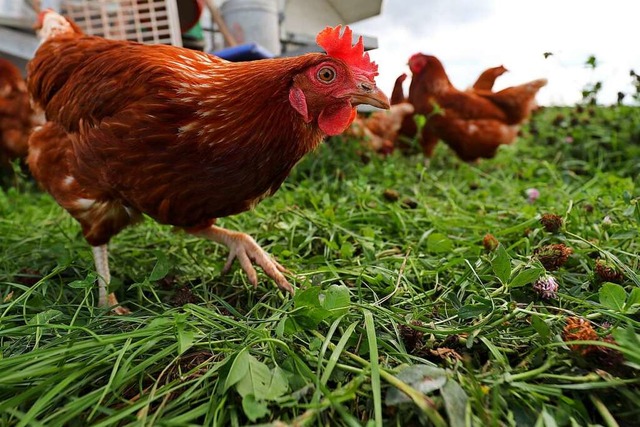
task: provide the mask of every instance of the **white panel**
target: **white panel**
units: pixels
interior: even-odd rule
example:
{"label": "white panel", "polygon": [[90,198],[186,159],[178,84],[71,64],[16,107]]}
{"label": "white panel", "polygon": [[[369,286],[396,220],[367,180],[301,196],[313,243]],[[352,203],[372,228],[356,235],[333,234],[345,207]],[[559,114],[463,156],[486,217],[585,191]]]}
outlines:
{"label": "white panel", "polygon": [[288,0],[285,5],[285,18],[282,24],[284,31],[293,33],[310,34],[314,35],[328,25],[344,24],[345,23],[333,6],[326,1],[314,0]]}
{"label": "white panel", "polygon": [[0,52],[4,52],[19,58],[30,60],[38,46],[38,41],[34,35],[0,26],[0,39],[2,42],[0,45]]}
{"label": "white panel", "polygon": [[344,19],[345,23],[351,23],[375,16],[380,15],[382,0],[327,0],[335,9],[342,18]]}
{"label": "white panel", "polygon": [[348,24],[380,14],[382,0],[284,0],[284,7],[285,19],[282,24],[284,32],[314,35],[328,25]]}

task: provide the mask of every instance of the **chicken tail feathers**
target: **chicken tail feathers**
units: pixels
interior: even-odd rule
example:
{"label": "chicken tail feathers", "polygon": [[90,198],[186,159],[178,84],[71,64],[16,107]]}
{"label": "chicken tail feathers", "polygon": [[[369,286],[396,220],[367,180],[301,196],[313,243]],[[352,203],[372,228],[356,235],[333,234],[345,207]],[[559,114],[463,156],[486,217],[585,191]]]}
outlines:
{"label": "chicken tail feathers", "polygon": [[536,92],[541,88],[547,85],[548,81],[545,77],[540,79],[534,80],[526,84],[530,89]]}
{"label": "chicken tail feathers", "polygon": [[74,23],[51,9],[47,9],[40,12],[36,23],[33,28],[37,30],[38,36],[41,42],[63,35],[79,35],[83,34],[80,28]]}
{"label": "chicken tail feathers", "polygon": [[392,105],[398,104],[406,101],[406,99],[403,88],[403,82],[407,79],[407,75],[403,73],[403,74],[398,77],[395,82],[392,93],[390,101]]}

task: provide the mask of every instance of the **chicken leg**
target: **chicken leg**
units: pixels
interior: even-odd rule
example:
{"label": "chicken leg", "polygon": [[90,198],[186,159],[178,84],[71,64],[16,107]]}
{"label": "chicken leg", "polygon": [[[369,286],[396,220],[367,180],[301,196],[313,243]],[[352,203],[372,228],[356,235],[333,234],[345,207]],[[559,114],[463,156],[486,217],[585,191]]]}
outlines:
{"label": "chicken leg", "polygon": [[112,312],[119,315],[129,314],[130,310],[125,307],[120,306],[118,301],[114,293],[107,294],[107,289],[110,282],[110,273],[108,261],[108,248],[106,244],[98,246],[93,246],[92,249],[96,270],[98,274],[99,307],[111,307]]}
{"label": "chicken leg", "polygon": [[211,225],[206,228],[197,230],[186,230],[192,235],[205,238],[214,242],[226,245],[230,251],[228,258],[222,271],[224,273],[229,271],[235,259],[237,258],[241,267],[246,273],[251,284],[256,288],[258,281],[256,271],[252,264],[252,261],[261,267],[268,276],[274,280],[280,289],[293,295],[294,289],[286,279],[282,273],[288,271],[276,261],[265,251],[258,245],[252,237],[244,233],[232,231],[213,225]]}

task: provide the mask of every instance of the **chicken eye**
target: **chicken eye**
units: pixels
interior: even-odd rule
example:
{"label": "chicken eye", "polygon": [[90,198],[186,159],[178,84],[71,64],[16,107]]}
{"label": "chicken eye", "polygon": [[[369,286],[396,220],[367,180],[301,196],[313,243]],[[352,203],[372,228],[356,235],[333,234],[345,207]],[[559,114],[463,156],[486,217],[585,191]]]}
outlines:
{"label": "chicken eye", "polygon": [[336,72],[333,68],[329,67],[324,67],[319,70],[317,74],[317,78],[324,83],[330,83],[334,80],[336,76]]}

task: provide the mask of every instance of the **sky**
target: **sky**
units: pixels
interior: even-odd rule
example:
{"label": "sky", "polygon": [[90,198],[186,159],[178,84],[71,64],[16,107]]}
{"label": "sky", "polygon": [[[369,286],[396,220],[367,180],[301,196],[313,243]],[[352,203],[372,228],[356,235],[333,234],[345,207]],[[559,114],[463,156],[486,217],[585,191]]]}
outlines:
{"label": "sky", "polygon": [[[618,91],[634,92],[629,71],[633,69],[640,74],[640,49],[637,41],[640,35],[638,20],[640,16],[640,1],[634,0],[383,0],[381,15],[350,25],[356,33],[378,37],[379,49],[371,51],[370,55],[379,65],[378,87],[390,94],[396,77],[404,72],[411,75],[406,64],[409,57],[418,52],[434,55],[440,59],[453,85],[462,90],[471,86],[479,74],[488,67],[504,65],[509,71],[497,79],[494,90],[545,77],[550,83],[540,91],[537,98],[541,105],[571,105],[582,99],[581,91],[587,84],[602,80],[603,86],[597,101],[607,104],[615,103]],[[585,63],[592,54],[597,60],[595,69],[586,68]],[[544,52],[554,53],[545,59]],[[408,92],[408,80],[404,88]]]}

